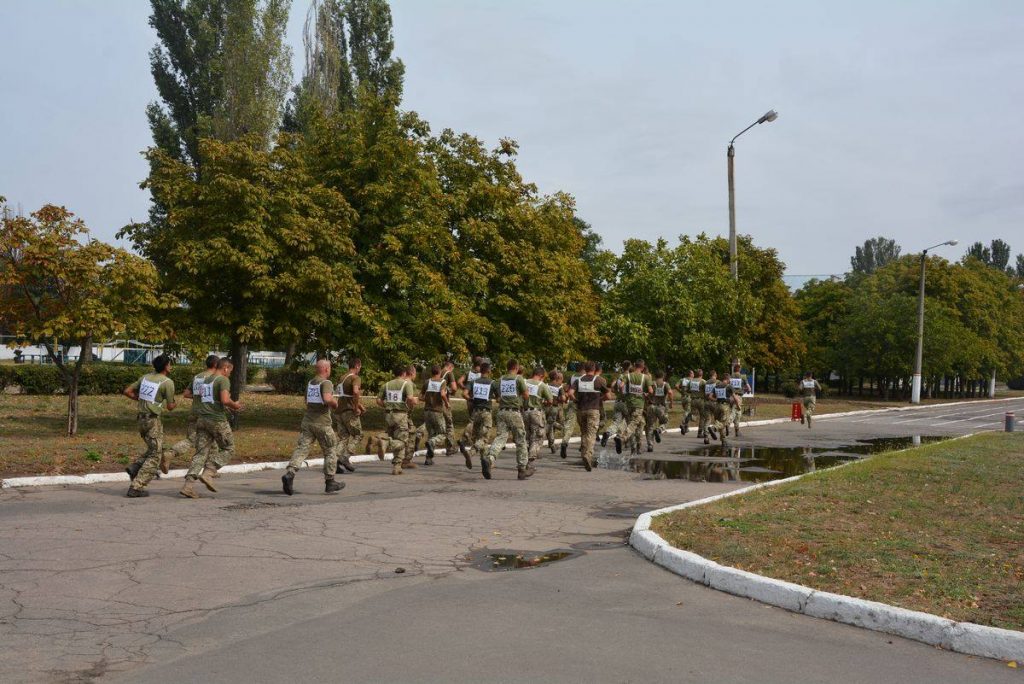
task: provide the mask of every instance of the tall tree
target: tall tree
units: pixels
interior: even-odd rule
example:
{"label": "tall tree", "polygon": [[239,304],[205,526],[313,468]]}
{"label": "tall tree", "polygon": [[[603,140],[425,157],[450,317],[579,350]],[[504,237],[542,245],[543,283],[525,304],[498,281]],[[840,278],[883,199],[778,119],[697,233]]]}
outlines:
{"label": "tall tree", "polygon": [[852,273],[861,275],[870,274],[894,261],[900,256],[901,249],[894,240],[880,236],[865,241],[864,246],[856,248],[855,254],[851,259],[851,265]]}
{"label": "tall tree", "polygon": [[999,238],[992,240],[990,249],[991,253],[991,266],[1002,271],[1006,271],[1010,261],[1011,253],[1011,246]]}
{"label": "tall tree", "polygon": [[161,102],[148,105],[147,113],[156,146],[172,156],[190,162],[198,171],[200,166],[199,142],[202,137],[215,136],[223,140],[232,140],[244,135],[261,135],[267,143],[279,120],[290,79],[290,52],[284,41],[290,0],[151,0],[150,24],[157,33],[158,43],[150,52],[150,66]]}
{"label": "tall tree", "polygon": [[1024,280],[1024,253],[1022,253],[1017,255],[1016,259],[1016,263],[1015,274],[1018,279]]}
{"label": "tall tree", "polygon": [[168,211],[161,231],[152,232],[146,224],[131,225],[122,231],[156,266],[163,286],[173,301],[181,302],[192,320],[229,337],[236,375],[232,379],[232,395],[237,397],[245,380],[248,346],[274,339],[316,338],[322,348],[334,347],[337,316],[363,316],[358,287],[348,266],[354,255],[350,229],[355,216],[342,195],[324,186],[308,168],[301,148],[289,141],[266,152],[259,137],[230,142],[203,139],[200,145],[201,162],[208,172],[196,177],[191,166],[155,148],[149,154],[152,172],[144,185]]}
{"label": "tall tree", "polygon": [[[6,211],[5,200],[0,198],[0,324],[28,342],[44,346],[49,357],[62,374],[68,398],[67,435],[77,434],[79,382],[92,340],[101,340],[127,329],[147,330],[146,311],[157,303],[153,285],[156,279],[153,267],[145,260],[126,251],[90,238],[84,223],[63,207],[46,205],[29,217],[15,216]],[[82,351],[74,364],[58,350],[77,344]]]}
{"label": "tall tree", "polygon": [[992,256],[991,249],[978,240],[970,246],[967,251],[964,258],[972,258],[977,260],[986,265],[991,265],[992,261]]}
{"label": "tall tree", "polygon": [[391,11],[387,0],[313,0],[308,10],[304,30],[305,62],[304,75],[288,104],[284,127],[291,131],[305,130],[315,116],[333,114],[356,106],[361,90],[397,106],[401,99],[404,75],[404,64],[393,56],[394,46]]}

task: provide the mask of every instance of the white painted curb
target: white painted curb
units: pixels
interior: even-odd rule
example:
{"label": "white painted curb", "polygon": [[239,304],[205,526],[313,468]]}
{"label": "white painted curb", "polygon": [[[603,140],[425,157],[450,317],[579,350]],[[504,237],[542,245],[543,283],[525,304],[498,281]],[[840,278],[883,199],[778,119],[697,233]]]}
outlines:
{"label": "white painted curb", "polygon": [[[961,653],[1009,661],[1024,661],[1024,632],[1003,629],[964,622],[957,622],[934,615],[890,605],[822,591],[722,565],[694,553],[673,547],[650,528],[653,517],[687,508],[704,505],[725,498],[745,494],[767,487],[776,486],[827,471],[818,471],[779,480],[760,483],[721,494],[645,513],[638,517],[631,533],[629,543],[647,559],[675,574],[720,591],[755,600],[794,612],[895,635]],[[849,467],[858,462],[850,462],[836,467]]]}

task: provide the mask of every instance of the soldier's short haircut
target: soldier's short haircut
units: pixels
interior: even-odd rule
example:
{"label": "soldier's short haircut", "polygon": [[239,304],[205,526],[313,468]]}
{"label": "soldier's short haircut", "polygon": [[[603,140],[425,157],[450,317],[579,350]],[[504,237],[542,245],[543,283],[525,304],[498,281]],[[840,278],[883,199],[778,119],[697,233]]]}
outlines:
{"label": "soldier's short haircut", "polygon": [[205,365],[207,369],[212,369],[216,367],[219,360],[219,356],[212,354],[207,356],[205,360]]}
{"label": "soldier's short haircut", "polygon": [[512,359],[508,361],[507,366],[507,370],[511,371],[518,367],[519,365],[518,361],[514,359]]}
{"label": "soldier's short haircut", "polygon": [[163,372],[171,363],[170,357],[165,354],[161,354],[153,358],[152,365],[157,373]]}
{"label": "soldier's short haircut", "polygon": [[593,363],[592,370],[597,371],[602,371],[603,369],[603,364],[599,362],[591,362]]}
{"label": "soldier's short haircut", "polygon": [[658,379],[664,379],[665,377],[665,372],[660,370],[655,373],[655,378]]}
{"label": "soldier's short haircut", "polygon": [[481,361],[479,365],[480,372],[485,373],[490,372],[491,368],[491,364],[485,361]]}
{"label": "soldier's short haircut", "polygon": [[544,366],[538,365],[533,368],[533,375],[535,376],[539,375],[543,375],[545,372]]}
{"label": "soldier's short haircut", "polygon": [[645,367],[645,362],[643,359],[639,359],[634,362],[634,366],[639,369],[644,369]]}
{"label": "soldier's short haircut", "polygon": [[627,360],[623,360],[620,365],[623,372],[627,372],[631,369],[633,365],[631,361]]}
{"label": "soldier's short haircut", "polygon": [[415,375],[417,371],[418,370],[416,365],[414,364],[409,364],[406,368],[406,372],[411,375]]}
{"label": "soldier's short haircut", "polygon": [[472,365],[479,366],[483,363],[483,357],[482,357],[478,355],[472,357]]}
{"label": "soldier's short haircut", "polygon": [[362,364],[361,360],[357,357],[352,357],[354,358],[349,359],[348,364],[349,369],[357,368],[361,368]]}
{"label": "soldier's short haircut", "polygon": [[221,357],[217,363],[217,369],[220,370],[229,367],[233,367],[233,363],[230,357]]}
{"label": "soldier's short haircut", "polygon": [[551,371],[549,376],[551,380],[555,380],[559,378],[564,377],[563,376],[562,372],[556,369],[555,369]]}
{"label": "soldier's short haircut", "polygon": [[804,375],[805,378],[809,378],[812,377],[812,373],[811,371],[807,371]]}
{"label": "soldier's short haircut", "polygon": [[440,374],[441,370],[441,366],[435,364],[431,366],[430,372],[432,376]]}
{"label": "soldier's short haircut", "polygon": [[407,370],[406,364],[399,364],[394,366],[393,373],[395,376],[399,376],[405,374]]}

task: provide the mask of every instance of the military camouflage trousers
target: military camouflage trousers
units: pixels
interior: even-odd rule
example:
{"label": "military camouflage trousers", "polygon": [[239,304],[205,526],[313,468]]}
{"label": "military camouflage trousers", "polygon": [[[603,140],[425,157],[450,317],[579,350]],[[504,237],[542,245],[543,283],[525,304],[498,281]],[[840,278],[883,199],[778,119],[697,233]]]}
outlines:
{"label": "military camouflage trousers", "polygon": [[400,464],[405,460],[411,460],[413,446],[411,436],[412,422],[407,412],[400,411],[385,412],[385,434],[379,438],[385,452],[392,451],[392,464]]}
{"label": "military camouflage trousers", "polygon": [[196,479],[206,467],[216,470],[227,464],[233,459],[235,446],[231,428],[227,420],[216,420],[200,417],[197,423],[196,452],[190,464],[186,478]]}
{"label": "military camouflage trousers", "polygon": [[186,438],[173,445],[172,449],[175,453],[175,455],[179,456],[190,453],[196,448],[197,438],[198,415],[194,413],[190,413],[186,425]]}
{"label": "military camouflage trousers", "polygon": [[554,405],[545,408],[545,437],[550,447],[554,448],[556,430],[561,430],[563,435],[565,431],[564,414],[564,407],[560,405]]}
{"label": "military camouflage trousers", "polygon": [[624,444],[630,445],[633,450],[639,451],[640,439],[645,430],[646,423],[644,415],[644,409],[640,407],[628,407],[625,417],[625,426],[619,433],[620,438]]}
{"label": "military camouflage trousers", "polygon": [[493,463],[500,451],[504,449],[510,436],[516,446],[516,458],[517,468],[525,468],[528,464],[528,454],[525,427],[522,412],[512,409],[502,409],[497,412],[496,425],[496,436],[484,457],[488,459]]}
{"label": "military camouflage trousers", "polygon": [[531,409],[523,412],[523,419],[527,442],[528,461],[532,461],[538,458],[541,446],[544,440],[544,435],[546,424],[544,412],[540,409]]}
{"label": "military camouflage trousers", "polygon": [[596,409],[591,410],[580,410],[576,412],[581,438],[581,454],[584,459],[592,464],[594,459],[594,447],[600,423],[600,411]]}
{"label": "military camouflage trousers", "polygon": [[354,455],[358,454],[359,444],[363,434],[360,416],[356,414],[354,410],[348,409],[334,415],[335,426],[339,439],[338,452],[341,457]]}
{"label": "military camouflage trousers", "polygon": [[655,430],[663,429],[668,422],[668,416],[667,407],[663,405],[652,404],[646,407],[646,414],[645,418],[646,424],[645,438],[648,445],[652,443],[652,437]]}
{"label": "military camouflage trousers", "polygon": [[134,463],[140,467],[131,485],[132,489],[144,489],[147,485],[158,472],[163,452],[163,429],[160,417],[152,414],[140,413],[137,418],[137,422],[139,433],[146,445],[146,451]]}
{"label": "military camouflage trousers", "polygon": [[448,439],[447,426],[445,415],[442,411],[426,410],[424,413],[424,418],[427,435],[427,442],[436,450],[446,444]]}
{"label": "military camouflage trousers", "polygon": [[493,426],[493,414],[490,408],[479,408],[472,411],[469,422],[464,431],[460,441],[467,446],[472,447],[481,458],[485,455],[490,431]]}
{"label": "military camouflage trousers", "polygon": [[326,478],[333,478],[336,472],[339,448],[340,446],[332,425],[326,421],[318,422],[304,417],[300,426],[300,435],[287,467],[289,472],[295,472],[307,458],[313,443],[319,444],[324,456],[323,472]]}

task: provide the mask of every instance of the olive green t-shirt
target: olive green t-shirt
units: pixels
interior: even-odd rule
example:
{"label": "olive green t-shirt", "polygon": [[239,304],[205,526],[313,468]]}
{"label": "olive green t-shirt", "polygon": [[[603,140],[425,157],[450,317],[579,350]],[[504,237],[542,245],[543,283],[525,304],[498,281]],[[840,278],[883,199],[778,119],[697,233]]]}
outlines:
{"label": "olive green t-shirt", "polygon": [[332,380],[315,377],[308,384],[306,390],[306,418],[313,422],[326,425],[331,425],[330,406],[324,402],[324,395],[333,394],[334,388]]}
{"label": "olive green t-shirt", "polygon": [[520,375],[503,375],[498,382],[499,397],[499,408],[504,409],[521,409],[523,404],[522,396],[527,390],[527,383]]}
{"label": "olive green t-shirt", "polygon": [[149,373],[137,380],[131,387],[136,393],[139,398],[138,403],[138,413],[148,413],[159,416],[167,409],[167,404],[173,402],[175,389],[173,381],[165,375],[156,373]]}
{"label": "olive green t-shirt", "polygon": [[492,400],[498,397],[499,384],[490,377],[481,376],[470,381],[466,385],[470,400],[472,410],[483,409],[490,409]]}
{"label": "olive green t-shirt", "polygon": [[553,400],[553,396],[548,386],[542,380],[527,379],[526,382],[529,393],[529,397],[526,402],[526,408],[531,409],[541,409],[544,402],[549,402]]}
{"label": "olive green t-shirt", "polygon": [[670,389],[668,383],[664,381],[656,381],[653,382],[653,394],[651,397],[650,401],[652,405],[662,406],[666,405],[666,401],[668,390]]}
{"label": "olive green t-shirt", "polygon": [[202,384],[213,374],[213,370],[206,370],[194,376],[190,389],[192,395],[191,399],[192,403],[191,410],[191,415],[199,415],[202,404],[201,398],[202,388]]}
{"label": "olive green t-shirt", "polygon": [[438,378],[427,378],[424,382],[421,388],[425,410],[436,411],[441,411],[444,407],[443,395],[447,393],[448,384],[445,380],[445,375]]}
{"label": "olive green t-shirt", "polygon": [[230,391],[230,379],[222,375],[213,374],[204,382],[202,389],[201,406],[199,412],[199,416],[206,419],[218,421],[227,421],[226,409],[221,401],[221,392],[225,390]]}
{"label": "olive green t-shirt", "polygon": [[641,408],[644,406],[645,396],[651,387],[651,380],[646,374],[640,373],[627,373],[624,379],[624,387],[627,404],[632,408]]}
{"label": "olive green t-shirt", "polygon": [[360,376],[351,373],[346,375],[338,385],[339,394],[337,398],[339,402],[338,411],[356,410],[356,401],[354,397],[354,392],[361,387],[361,383]]}
{"label": "olive green t-shirt", "polygon": [[411,397],[415,397],[415,390],[412,382],[401,378],[395,378],[382,385],[379,396],[384,402],[386,411],[395,411],[408,412],[409,410],[406,400]]}

